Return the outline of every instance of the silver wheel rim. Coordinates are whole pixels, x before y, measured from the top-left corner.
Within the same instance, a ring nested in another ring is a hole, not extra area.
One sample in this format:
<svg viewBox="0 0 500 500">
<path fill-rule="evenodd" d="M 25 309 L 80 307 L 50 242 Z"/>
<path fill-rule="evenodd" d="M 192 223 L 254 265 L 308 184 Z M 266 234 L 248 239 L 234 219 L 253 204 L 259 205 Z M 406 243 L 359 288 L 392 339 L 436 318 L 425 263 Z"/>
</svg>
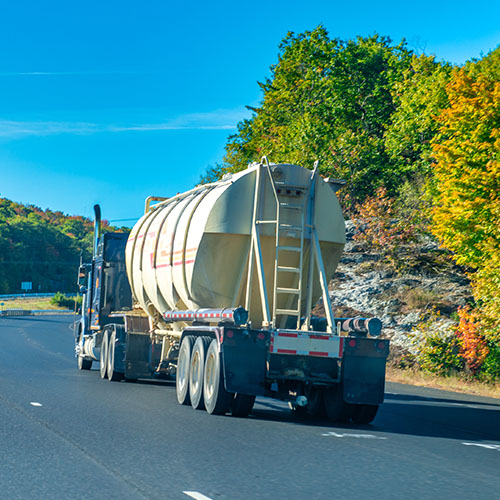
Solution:
<svg viewBox="0 0 500 500">
<path fill-rule="evenodd" d="M 102 378 L 105 378 L 106 373 L 107 369 L 107 365 L 108 343 L 108 339 L 107 334 L 105 338 L 106 340 L 105 342 L 103 338 L 103 343 L 101 348 L 100 363 L 100 373 Z"/>
<path fill-rule="evenodd" d="M 192 394 L 197 393 L 199 389 L 201 381 L 201 358 L 199 350 L 195 350 L 192 356 L 191 363 L 191 371 L 190 378 L 191 390 Z"/>
<path fill-rule="evenodd" d="M 108 378 L 111 379 L 114 369 L 114 349 L 110 348 L 114 345 L 113 339 L 114 341 L 114 335 L 112 335 L 110 340 L 108 343 L 108 361 L 107 365 L 108 369 Z"/>
<path fill-rule="evenodd" d="M 189 368 L 190 366 L 188 358 L 185 347 L 180 349 L 181 350 L 178 362 L 177 373 L 177 384 L 180 392 L 184 392 L 188 382 L 189 376 Z"/>
<path fill-rule="evenodd" d="M 78 368 L 81 369 L 82 369 L 83 365 L 83 361 L 84 357 L 82 356 L 83 350 L 83 334 L 80 333 L 80 335 L 78 341 L 78 345 L 77 349 L 78 353 Z"/>
<path fill-rule="evenodd" d="M 205 391 L 207 399 L 212 399 L 215 389 L 215 356 L 211 351 L 207 357 L 206 361 L 205 372 Z"/>
</svg>

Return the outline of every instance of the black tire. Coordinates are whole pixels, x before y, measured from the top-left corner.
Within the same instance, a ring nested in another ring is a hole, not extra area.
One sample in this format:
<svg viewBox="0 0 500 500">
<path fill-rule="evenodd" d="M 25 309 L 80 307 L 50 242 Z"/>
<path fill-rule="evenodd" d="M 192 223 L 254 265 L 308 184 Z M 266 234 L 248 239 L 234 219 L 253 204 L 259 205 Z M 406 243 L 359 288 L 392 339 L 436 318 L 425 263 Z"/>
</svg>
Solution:
<svg viewBox="0 0 500 500">
<path fill-rule="evenodd" d="M 87 359 L 84 357 L 80 355 L 78 355 L 77 361 L 78 369 L 81 370 L 90 370 L 92 366 L 92 360 Z"/>
<path fill-rule="evenodd" d="M 203 388 L 205 407 L 209 414 L 222 415 L 229 411 L 230 406 L 233 395 L 226 390 L 224 386 L 224 379 L 222 362 L 217 339 L 211 341 L 207 354 L 205 364 L 204 381 Z"/>
<path fill-rule="evenodd" d="M 189 396 L 192 408 L 201 410 L 205 408 L 203 394 L 203 386 L 205 362 L 206 354 L 211 341 L 211 337 L 198 337 L 194 344 L 191 355 L 189 377 Z"/>
<path fill-rule="evenodd" d="M 253 408 L 256 397 L 251 395 L 239 394 L 237 392 L 231 402 L 231 412 L 232 416 L 239 417 L 247 417 L 250 413 Z"/>
<path fill-rule="evenodd" d="M 176 374 L 176 393 L 179 404 L 184 405 L 190 404 L 189 391 L 189 378 L 191 354 L 193 346 L 194 337 L 189 335 L 188 335 L 183 338 L 179 351 Z"/>
<path fill-rule="evenodd" d="M 85 358 L 85 357 L 81 355 L 81 351 L 77 357 L 77 365 L 79 370 L 90 370 L 92 366 L 92 359 Z M 83 347 L 83 340 L 82 327 L 80 323 L 79 328 L 79 330 L 77 344 L 81 345 L 80 346 L 80 351 Z"/>
<path fill-rule="evenodd" d="M 354 423 L 359 424 L 367 424 L 371 423 L 374 419 L 378 411 L 379 405 L 372 405 L 362 404 L 360 405 L 353 405 L 354 407 L 352 413 L 352 419 Z"/>
<path fill-rule="evenodd" d="M 107 372 L 108 380 L 111 381 L 121 381 L 125 375 L 123 373 L 116 370 L 115 367 L 116 342 L 116 331 L 114 328 L 109 339 L 108 348 Z"/>
<path fill-rule="evenodd" d="M 351 409 L 351 405 L 345 402 L 343 398 L 342 386 L 327 388 L 323 392 L 323 399 L 326 413 L 329 420 L 336 422 L 346 422 L 349 420 Z"/>
<path fill-rule="evenodd" d="M 106 328 L 103 332 L 103 336 L 101 345 L 100 360 L 100 376 L 102 379 L 106 379 L 107 373 L 108 356 L 109 336 L 108 331 Z"/>
</svg>

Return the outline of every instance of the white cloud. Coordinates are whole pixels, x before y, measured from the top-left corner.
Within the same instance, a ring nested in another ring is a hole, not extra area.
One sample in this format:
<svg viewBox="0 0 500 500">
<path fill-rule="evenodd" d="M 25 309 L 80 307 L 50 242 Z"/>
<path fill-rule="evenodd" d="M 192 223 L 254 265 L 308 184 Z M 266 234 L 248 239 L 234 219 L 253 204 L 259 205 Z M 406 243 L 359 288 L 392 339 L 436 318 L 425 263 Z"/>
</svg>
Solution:
<svg viewBox="0 0 500 500">
<path fill-rule="evenodd" d="M 70 122 L 17 121 L 7 120 L 0 120 L 0 138 L 18 138 L 26 136 L 39 136 L 61 134 L 65 133 L 78 134 L 83 134 L 94 133 L 99 131 L 98 125 L 90 123 Z"/>
<path fill-rule="evenodd" d="M 9 139 L 15 139 L 30 136 L 43 136 L 63 134 L 84 135 L 100 133 L 141 132 L 183 130 L 234 130 L 239 121 L 249 116 L 250 112 L 245 108 L 238 108 L 233 110 L 221 109 L 215 110 L 211 112 L 186 114 L 171 118 L 161 122 L 153 123 L 139 123 L 117 124 L 75 122 L 33 121 L 26 121 L 0 120 L 0 138 Z"/>
</svg>

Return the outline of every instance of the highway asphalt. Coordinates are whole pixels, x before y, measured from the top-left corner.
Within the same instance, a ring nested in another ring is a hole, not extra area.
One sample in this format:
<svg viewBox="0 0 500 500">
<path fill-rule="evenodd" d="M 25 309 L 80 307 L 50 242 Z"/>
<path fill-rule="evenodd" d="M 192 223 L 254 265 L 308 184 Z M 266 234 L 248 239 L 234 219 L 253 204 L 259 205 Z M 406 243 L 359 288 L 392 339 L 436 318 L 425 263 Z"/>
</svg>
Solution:
<svg viewBox="0 0 500 500">
<path fill-rule="evenodd" d="M 500 498 L 500 400 L 387 383 L 385 401 L 373 423 L 365 426 L 331 424 L 326 421 L 302 421 L 295 419 L 284 403 L 264 398 L 258 400 L 250 417 L 243 419 L 226 416 L 214 416 L 177 404 L 174 383 L 165 381 L 113 382 L 100 380 L 97 366 L 89 372 L 78 371 L 73 354 L 72 316 L 0 317 L 0 448 L 3 452 L 0 464 L 0 499 L 254 499 L 493 499 Z"/>
</svg>

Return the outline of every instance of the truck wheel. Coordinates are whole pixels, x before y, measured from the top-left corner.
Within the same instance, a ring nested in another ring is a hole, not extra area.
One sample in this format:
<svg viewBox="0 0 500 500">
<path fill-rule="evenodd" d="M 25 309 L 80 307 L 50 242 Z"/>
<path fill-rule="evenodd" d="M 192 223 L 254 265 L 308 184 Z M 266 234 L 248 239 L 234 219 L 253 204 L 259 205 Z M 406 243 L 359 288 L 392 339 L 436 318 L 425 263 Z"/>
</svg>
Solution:
<svg viewBox="0 0 500 500">
<path fill-rule="evenodd" d="M 80 370 L 90 370 L 92 366 L 92 360 L 89 360 L 84 357 L 80 355 L 78 355 L 77 362 L 79 371 Z"/>
<path fill-rule="evenodd" d="M 203 390 L 203 383 L 204 373 L 206 354 L 211 341 L 211 337 L 198 337 L 194 344 L 191 356 L 189 378 L 189 395 L 192 407 L 195 409 L 204 409 Z"/>
<path fill-rule="evenodd" d="M 368 424 L 372 422 L 376 415 L 379 407 L 378 405 L 360 404 L 362 405 L 353 405 L 355 406 L 352 413 L 352 419 L 354 423 L 359 424 Z"/>
<path fill-rule="evenodd" d="M 90 358 L 90 360 L 81 355 L 81 353 L 83 349 L 83 345 L 84 341 L 82 331 L 82 327 L 80 324 L 79 327 L 78 336 L 76 344 L 80 347 L 78 356 L 77 357 L 77 365 L 79 370 L 90 370 L 92 366 L 92 361 Z"/>
<path fill-rule="evenodd" d="M 109 338 L 107 328 L 103 332 L 103 336 L 101 345 L 100 360 L 100 375 L 102 379 L 105 379 L 107 374 L 108 354 Z"/>
<path fill-rule="evenodd" d="M 232 395 L 224 388 L 224 379 L 221 355 L 219 352 L 217 339 L 214 339 L 210 344 L 205 362 L 205 367 L 203 389 L 205 406 L 208 413 L 211 414 L 222 415 L 229 411 Z"/>
<path fill-rule="evenodd" d="M 116 332 L 114 329 L 109 340 L 108 349 L 107 372 L 108 379 L 111 381 L 119 381 L 123 379 L 124 374 L 115 370 L 115 358 L 116 336 Z"/>
<path fill-rule="evenodd" d="M 254 405 L 255 400 L 255 396 L 236 393 L 231 403 L 231 412 L 232 416 L 239 417 L 247 417 L 250 413 Z"/>
<path fill-rule="evenodd" d="M 182 341 L 179 353 L 176 374 L 176 393 L 178 402 L 182 405 L 187 405 L 190 403 L 189 394 L 189 378 L 191 354 L 193 345 L 194 337 L 187 334 Z"/>
<path fill-rule="evenodd" d="M 344 401 L 342 387 L 340 386 L 325 389 L 323 392 L 323 400 L 327 416 L 330 420 L 338 422 L 347 422 L 349 419 L 350 409 L 350 405 Z"/>
</svg>

